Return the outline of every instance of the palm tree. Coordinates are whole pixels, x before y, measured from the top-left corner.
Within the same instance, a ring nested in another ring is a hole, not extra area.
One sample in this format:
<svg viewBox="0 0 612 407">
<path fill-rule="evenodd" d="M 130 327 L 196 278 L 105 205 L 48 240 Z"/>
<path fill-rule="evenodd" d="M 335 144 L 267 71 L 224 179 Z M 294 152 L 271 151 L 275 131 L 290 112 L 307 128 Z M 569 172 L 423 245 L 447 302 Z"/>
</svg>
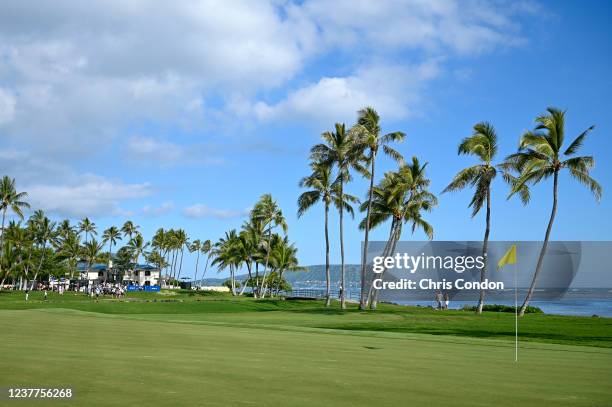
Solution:
<svg viewBox="0 0 612 407">
<path fill-rule="evenodd" d="M 92 265 L 96 262 L 99 257 L 103 247 L 104 243 L 102 242 L 99 243 L 94 237 L 92 240 L 84 243 L 83 250 L 82 254 L 87 262 L 88 267 L 87 268 L 88 272 L 91 272 Z M 106 272 L 105 274 L 105 281 L 106 279 Z"/>
<path fill-rule="evenodd" d="M 128 247 L 132 255 L 133 260 L 134 264 L 138 265 L 139 259 L 141 255 L 145 252 L 149 245 L 149 242 L 145 242 L 144 238 L 140 233 L 136 232 L 136 234 L 131 239 L 128 243 Z"/>
<path fill-rule="evenodd" d="M 82 253 L 82 248 L 80 244 L 80 240 L 78 235 L 73 231 L 67 234 L 62 241 L 59 253 L 63 257 L 67 259 L 70 270 L 70 278 L 72 279 L 76 270 L 77 263 Z"/>
<path fill-rule="evenodd" d="M 21 219 L 23 219 L 23 209 L 29 209 L 30 205 L 24 200 L 27 196 L 27 192 L 17 192 L 15 184 L 15 179 L 12 179 L 7 176 L 4 176 L 0 184 L 0 211 L 2 211 L 2 221 L 0 239 L 0 249 L 3 249 L 4 240 L 3 242 L 4 235 L 6 214 L 9 209 Z M 2 265 L 0 261 L 0 275 L 2 275 Z"/>
<path fill-rule="evenodd" d="M 403 223 L 410 223 L 413 234 L 418 227 L 423 230 L 429 239 L 433 239 L 433 228 L 422 216 L 422 211 L 430 211 L 437 203 L 436 197 L 427 190 L 430 182 L 426 177 L 425 170 L 427 163 L 422 166 L 417 158 L 413 156 L 412 163 L 403 165 L 395 172 L 387 172 L 382 180 L 373 190 L 371 206 L 370 227 L 374 228 L 391 219 L 391 226 L 388 240 L 381 256 L 388 256 L 393 254 L 397 243 L 401 237 Z M 368 297 L 366 301 L 372 310 L 377 308 L 377 290 L 370 284 Z M 365 212 L 370 203 L 364 202 L 360 209 Z M 360 229 L 365 229 L 367 217 L 360 224 Z M 378 277 L 383 278 L 383 272 Z"/>
<path fill-rule="evenodd" d="M 56 223 L 47 218 L 42 210 L 37 210 L 31 217 L 28 222 L 31 224 L 31 229 L 34 230 L 35 241 L 41 251 L 41 255 L 39 264 L 33 278 L 30 290 L 33 290 L 36 279 L 42 268 L 45 257 L 47 245 L 48 243 L 55 244 L 57 243 L 57 233 L 55 229 Z"/>
<path fill-rule="evenodd" d="M 194 278 L 194 282 L 196 281 L 197 277 L 199 263 L 199 259 L 201 252 L 202 243 L 200 239 L 195 239 L 188 247 L 188 249 L 190 253 L 197 252 L 196 259 L 195 273 Z"/>
<path fill-rule="evenodd" d="M 218 266 L 218 270 L 221 271 L 229 267 L 230 271 L 231 289 L 232 295 L 236 296 L 235 269 L 239 266 L 240 262 L 237 257 L 235 248 L 239 238 L 234 228 L 230 231 L 225 233 L 225 237 L 220 239 L 214 246 L 213 253 L 214 258 L 211 264 Z"/>
<path fill-rule="evenodd" d="M 203 279 L 206 273 L 208 267 L 212 246 L 212 245 L 211 241 L 207 239 L 202 243 L 201 248 L 200 250 L 202 254 L 205 254 L 207 258 L 206 259 L 205 268 L 202 274 L 201 279 Z"/>
<path fill-rule="evenodd" d="M 123 225 L 121 229 L 121 231 L 124 235 L 124 237 L 128 237 L 128 241 L 130 241 L 134 235 L 138 233 L 139 226 L 135 225 L 132 221 L 128 220 Z"/>
<path fill-rule="evenodd" d="M 160 278 L 162 268 L 166 268 L 166 276 L 169 277 L 169 249 L 170 251 L 169 242 L 169 233 L 162 228 L 159 228 L 154 235 L 152 239 L 152 246 L 154 250 L 164 259 L 163 263 L 163 267 L 160 267 Z M 156 261 L 155 264 L 162 264 L 162 262 Z M 155 260 L 159 260 L 156 257 Z"/>
<path fill-rule="evenodd" d="M 476 156 L 480 160 L 480 164 L 468 167 L 459 172 L 443 192 L 456 191 L 470 186 L 475 188 L 474 194 L 468 206 L 472 208 L 472 217 L 474 217 L 486 203 L 486 223 L 483 244 L 483 251 L 484 265 L 481 271 L 481 282 L 485 281 L 487 268 L 487 254 L 491 220 L 491 184 L 497 173 L 496 166 L 492 163 L 497 152 L 497 136 L 494 127 L 486 122 L 480 122 L 473 127 L 474 133 L 470 136 L 463 139 L 458 148 L 458 154 L 463 154 Z M 485 289 L 481 289 L 476 313 L 481 315 L 484 304 Z"/>
<path fill-rule="evenodd" d="M 366 160 L 363 155 L 363 150 L 354 134 L 346 132 L 344 124 L 336 123 L 334 132 L 327 131 L 321 135 L 326 144 L 318 144 L 312 147 L 311 152 L 311 160 L 314 161 L 337 166 L 339 182 L 338 193 L 338 197 L 344 197 L 344 185 L 351 180 L 349 169 L 353 168 L 365 176 L 369 176 L 368 172 L 360 163 Z M 343 227 L 343 222 L 344 204 L 338 205 L 339 213 L 340 239 L 341 265 L 341 281 L 340 294 L 341 308 L 345 310 L 346 306 L 345 292 L 346 294 L 345 277 Z"/>
<path fill-rule="evenodd" d="M 65 219 L 58 225 L 57 230 L 58 234 L 62 239 L 66 239 L 72 231 L 73 233 L 75 229 L 70 223 L 69 219 Z"/>
<path fill-rule="evenodd" d="M 271 255 L 271 262 L 278 275 L 279 287 L 280 287 L 283 280 L 283 273 L 286 271 L 303 271 L 307 269 L 301 266 L 300 267 L 297 257 L 297 249 L 294 244 L 290 244 L 287 237 L 281 238 L 279 236 L 272 248 Z"/>
<path fill-rule="evenodd" d="M 263 227 L 262 231 L 267 235 L 266 250 L 265 263 L 260 293 L 262 299 L 264 298 L 266 293 L 266 275 L 269 263 L 271 238 L 273 229 L 280 226 L 284 233 L 286 234 L 287 230 L 287 224 L 281 210 L 270 194 L 264 194 L 256 204 L 251 212 L 251 216 L 255 221 L 260 221 Z"/>
<path fill-rule="evenodd" d="M 93 235 L 91 236 L 97 235 L 97 228 L 95 224 L 96 223 L 91 222 L 88 217 L 85 217 L 78 225 L 79 229 L 79 233 L 85 233 L 85 243 L 89 242 L 88 241 L 88 235 Z"/>
<path fill-rule="evenodd" d="M 401 154 L 387 145 L 393 142 L 400 142 L 404 140 L 405 134 L 399 131 L 381 135 L 380 118 L 375 109 L 371 107 L 366 107 L 358 112 L 358 117 L 357 124 L 350 130 L 358 132 L 362 145 L 369 151 L 367 159 L 370 164 L 370 183 L 367 200 L 368 204 L 366 215 L 366 223 L 362 259 L 361 276 L 360 309 L 364 310 L 366 307 L 366 277 L 367 255 L 369 240 L 369 219 L 371 210 L 372 190 L 374 186 L 375 166 L 377 154 L 381 147 L 385 154 L 391 157 L 399 163 L 403 162 L 403 158 Z"/>
<path fill-rule="evenodd" d="M 182 229 L 178 229 L 175 233 L 175 238 L 176 238 L 175 242 L 177 250 L 180 250 L 180 261 L 177 280 L 179 279 L 182 271 L 182 264 L 184 252 L 185 247 L 189 245 L 189 240 L 186 232 Z M 177 256 L 178 258 L 178 253 Z"/>
<path fill-rule="evenodd" d="M 331 303 L 330 282 L 331 278 L 330 273 L 330 249 L 328 228 L 329 212 L 330 203 L 336 199 L 336 194 L 339 183 L 332 180 L 332 166 L 324 163 L 316 162 L 311 163 L 312 172 L 309 176 L 302 179 L 298 185 L 303 188 L 306 187 L 312 189 L 301 194 L 298 200 L 298 219 L 318 201 L 322 201 L 324 205 L 324 230 L 326 250 L 326 261 L 325 265 L 326 277 L 326 306 L 329 307 Z"/>
<path fill-rule="evenodd" d="M 6 235 L 5 241 L 12 251 L 14 255 L 12 258 L 13 266 L 13 270 L 19 277 L 20 282 L 19 286 L 22 290 L 27 284 L 29 272 L 30 258 L 31 257 L 25 258 L 28 251 L 30 256 L 32 253 L 31 247 L 33 243 L 33 236 L 27 228 L 22 228 L 20 222 L 10 221 L 8 226 L 4 232 Z"/>
<path fill-rule="evenodd" d="M 259 295 L 260 280 L 259 277 L 259 265 L 265 263 L 267 245 L 264 240 L 265 230 L 263 222 L 259 219 L 255 219 L 252 212 L 249 220 L 243 223 L 241 233 L 244 239 L 248 240 L 250 247 L 251 247 L 250 260 L 254 264 L 255 268 L 253 288 L 253 294 L 256 299 Z"/>
<path fill-rule="evenodd" d="M 103 243 L 109 242 L 109 260 L 108 267 L 111 272 L 113 268 L 112 259 L 112 248 L 117 242 L 117 241 L 122 239 L 120 230 L 116 226 L 112 226 L 104 231 L 103 236 Z M 106 283 L 106 277 L 104 281 Z"/>
<path fill-rule="evenodd" d="M 539 273 L 542 267 L 557 209 L 558 199 L 558 182 L 560 170 L 567 169 L 573 178 L 590 189 L 598 202 L 601 198 L 602 188 L 589 174 L 594 165 L 594 158 L 590 156 L 575 156 L 582 145 L 587 135 L 595 126 L 590 127 L 577 136 L 567 148 L 563 151 L 565 112 L 549 106 L 546 113 L 536 118 L 536 126 L 534 130 L 526 132 L 521 138 L 518 152 L 507 157 L 505 168 L 516 172 L 517 176 L 509 174 L 505 176 L 512 186 L 509 198 L 518 192 L 524 204 L 528 204 L 530 196 L 527 184 L 536 184 L 543 180 L 553 177 L 553 204 L 545 236 L 531 284 L 520 311 L 522 317 L 533 294 Z"/>
</svg>

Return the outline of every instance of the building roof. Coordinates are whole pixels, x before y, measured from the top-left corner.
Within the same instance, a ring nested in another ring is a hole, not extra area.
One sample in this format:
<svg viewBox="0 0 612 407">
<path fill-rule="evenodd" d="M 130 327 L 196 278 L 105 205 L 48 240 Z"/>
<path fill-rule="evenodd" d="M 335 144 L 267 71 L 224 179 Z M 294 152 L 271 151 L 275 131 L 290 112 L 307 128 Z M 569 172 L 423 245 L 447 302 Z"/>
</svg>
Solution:
<svg viewBox="0 0 612 407">
<path fill-rule="evenodd" d="M 134 267 L 135 270 L 154 271 L 160 271 L 157 267 L 151 265 L 145 264 L 139 264 Z M 108 269 L 107 264 L 103 263 L 96 263 L 91 266 L 91 271 L 97 271 L 95 272 L 104 271 Z M 86 272 L 88 269 L 88 264 L 82 261 L 77 263 L 77 271 L 82 272 Z"/>
</svg>

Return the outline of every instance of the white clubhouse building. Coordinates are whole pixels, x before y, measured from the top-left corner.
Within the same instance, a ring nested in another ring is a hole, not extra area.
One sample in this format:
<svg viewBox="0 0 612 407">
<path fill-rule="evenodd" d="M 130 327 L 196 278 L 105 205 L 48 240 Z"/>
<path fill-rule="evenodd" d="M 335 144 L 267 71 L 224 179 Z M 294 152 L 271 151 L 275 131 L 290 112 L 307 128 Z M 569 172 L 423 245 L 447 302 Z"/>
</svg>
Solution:
<svg viewBox="0 0 612 407">
<path fill-rule="evenodd" d="M 122 284 L 137 285 L 142 287 L 159 285 L 160 280 L 160 270 L 154 266 L 138 264 L 133 268 L 122 273 L 121 280 Z M 86 262 L 80 262 L 77 266 L 77 270 L 80 272 L 81 280 L 86 280 L 88 285 L 95 285 L 105 282 L 115 282 L 115 274 L 109 268 L 107 264 L 99 263 L 94 264 L 89 268 Z"/>
</svg>

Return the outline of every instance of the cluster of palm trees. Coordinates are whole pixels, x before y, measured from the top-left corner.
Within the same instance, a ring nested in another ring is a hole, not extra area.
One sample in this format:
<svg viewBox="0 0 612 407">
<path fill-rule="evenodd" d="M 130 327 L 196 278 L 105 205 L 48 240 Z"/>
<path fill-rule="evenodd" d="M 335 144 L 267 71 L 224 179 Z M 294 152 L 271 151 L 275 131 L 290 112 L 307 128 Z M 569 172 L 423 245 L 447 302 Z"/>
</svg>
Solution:
<svg viewBox="0 0 612 407">
<path fill-rule="evenodd" d="M 354 217 L 353 204 L 360 203 L 359 199 L 345 192 L 346 184 L 352 180 L 352 174 L 356 173 L 369 180 L 370 185 L 366 199 L 360 206 L 360 210 L 365 212 L 365 218 L 359 225 L 365 232 L 362 260 L 360 300 L 360 309 L 370 308 L 375 309 L 377 305 L 377 293 L 368 282 L 366 276 L 367 255 L 370 229 L 381 225 L 391 218 L 391 227 L 384 253 L 393 251 L 397 242 L 400 238 L 403 224 L 410 223 L 413 231 L 421 227 L 429 237 L 433 238 L 433 227 L 422 218 L 423 211 L 430 211 L 437 203 L 436 197 L 428 191 L 429 181 L 425 174 L 426 163 L 422 165 L 415 156 L 408 164 L 399 152 L 391 147 L 391 143 L 404 141 L 405 134 L 398 131 L 385 134 L 381 134 L 380 117 L 372 107 L 367 107 L 359 111 L 356 123 L 348 131 L 344 123 L 336 123 L 334 131 L 327 131 L 322 134 L 324 143 L 318 144 L 311 148 L 310 160 L 311 174 L 300 181 L 300 186 L 310 189 L 298 197 L 298 218 L 318 202 L 322 202 L 325 209 L 326 273 L 326 306 L 330 305 L 329 221 L 329 209 L 332 204 L 339 213 L 339 232 L 341 265 L 340 288 L 340 307 L 346 309 L 346 293 L 343 220 L 345 212 Z M 381 151 L 397 162 L 398 170 L 385 173 L 379 184 L 375 185 L 375 173 L 378 154 Z"/>
<path fill-rule="evenodd" d="M 151 243 L 147 242 L 139 231 L 139 227 L 129 220 L 120 228 L 112 226 L 102 231 L 101 241 L 97 241 L 98 227 L 87 216 L 76 225 L 72 225 L 68 219 L 58 223 L 49 219 L 42 210 L 36 210 L 23 225 L 24 216 L 23 210 L 31 207 L 25 200 L 27 196 L 27 192 L 17 192 L 14 179 L 4 176 L 0 184 L 0 210 L 2 214 L 2 233 L 0 237 L 0 289 L 8 279 L 13 282 L 13 286 L 22 289 L 33 289 L 35 282 L 41 278 L 50 276 L 61 277 L 68 275 L 72 280 L 76 275 L 78 261 L 85 261 L 89 271 L 96 262 L 107 263 L 115 281 L 121 281 L 120 273 L 135 267 L 143 256 L 149 264 L 153 264 L 162 270 L 166 269 L 168 283 L 176 282 L 180 279 L 184 251 L 197 252 L 196 271 L 197 275 L 200 254 L 210 255 L 211 245 L 209 240 L 204 241 L 196 240 L 190 242 L 184 230 L 158 230 Z M 7 214 L 13 212 L 19 220 L 12 220 L 6 225 Z M 115 252 L 113 250 L 124 238 L 127 244 Z"/>
<path fill-rule="evenodd" d="M 340 296 L 341 307 L 345 309 L 345 289 L 343 226 L 343 215 L 345 211 L 353 216 L 352 204 L 359 202 L 358 198 L 345 193 L 345 186 L 351 179 L 351 171 L 369 180 L 369 188 L 359 209 L 366 214 L 358 226 L 365 231 L 362 255 L 360 309 L 377 307 L 377 291 L 367 279 L 366 269 L 370 229 L 391 221 L 389 235 L 382 256 L 392 255 L 401 236 L 403 224 L 409 223 L 413 232 L 420 227 L 429 238 L 433 239 L 433 227 L 421 216 L 437 205 L 437 199 L 428 189 L 430 182 L 425 173 L 426 163 L 422 164 L 415 156 L 408 164 L 401 154 L 388 145 L 392 142 L 402 141 L 406 135 L 398 131 L 382 135 L 379 116 L 373 108 L 367 107 L 359 111 L 356 123 L 348 131 L 344 124 L 335 124 L 335 131 L 322 133 L 323 143 L 312 146 L 310 158 L 311 174 L 300 181 L 300 186 L 309 189 L 298 197 L 298 218 L 319 201 L 325 206 L 324 227 L 326 247 L 326 277 L 327 305 L 330 305 L 329 209 L 332 204 L 339 213 L 339 231 L 341 267 Z M 491 185 L 499 171 L 510 188 L 508 198 L 518 194 L 525 205 L 530 201 L 529 185 L 537 184 L 549 178 L 553 179 L 553 200 L 551 213 L 531 284 L 520 311 L 522 316 L 533 294 L 547 248 L 557 209 L 559 174 L 564 169 L 576 180 L 589 188 L 598 201 L 601 197 L 602 187 L 589 176 L 595 162 L 592 156 L 576 156 L 592 126 L 577 136 L 567 148 L 563 149 L 565 134 L 565 112 L 552 107 L 536 118 L 536 127 L 521 136 L 518 151 L 506 157 L 503 162 L 494 163 L 498 148 L 496 129 L 489 123 L 483 122 L 475 124 L 473 134 L 460 142 L 457 153 L 475 156 L 480 162 L 460 171 L 443 192 L 455 191 L 469 187 L 474 188 L 474 194 L 469 204 L 473 217 L 486 207 L 483 254 L 487 253 L 491 224 Z M 385 173 L 379 183 L 374 184 L 377 154 L 381 150 L 397 162 L 398 170 Z M 477 310 L 481 314 L 485 298 L 485 291 L 481 290 Z M 486 278 L 487 267 L 485 254 L 485 265 L 481 273 L 481 281 Z"/>
<path fill-rule="evenodd" d="M 40 210 L 35 211 L 23 225 L 23 211 L 31 206 L 26 202 L 27 192 L 17 192 L 14 180 L 5 175 L 0 182 L 0 211 L 2 215 L 2 233 L 0 237 L 0 288 L 8 278 L 24 289 L 28 281 L 35 281 L 43 274 L 75 275 L 78 261 L 86 261 L 89 270 L 95 262 L 109 263 L 109 269 L 119 272 L 138 263 L 141 256 L 165 272 L 169 281 L 176 282 L 182 278 L 184 252 L 196 253 L 195 276 L 197 281 L 201 255 L 206 256 L 203 279 L 210 264 L 230 271 L 229 287 L 234 295 L 241 294 L 250 286 L 255 297 L 262 298 L 287 286 L 283 278 L 283 272 L 301 270 L 297 258 L 297 249 L 287 238 L 287 223 L 279 206 L 269 193 L 261 196 L 239 231 L 229 230 L 215 245 L 209 240 L 190 240 L 183 229 L 157 230 L 150 243 L 145 240 L 134 223 L 127 220 L 121 228 L 111 226 L 102 232 L 101 241 L 96 240 L 97 226 L 87 217 L 74 226 L 67 220 L 57 223 L 51 220 Z M 367 278 L 366 268 L 370 229 L 389 223 L 389 234 L 382 256 L 392 255 L 401 236 L 404 224 L 410 224 L 412 233 L 419 228 L 432 240 L 433 228 L 422 216 L 437 205 L 437 197 L 428 190 L 430 182 L 425 172 L 427 165 L 415 157 L 408 161 L 389 144 L 403 141 L 405 134 L 399 131 L 382 134 L 379 115 L 372 107 L 366 107 L 358 112 L 356 123 L 349 128 L 342 123 L 335 124 L 334 130 L 322 133 L 323 142 L 312 147 L 310 153 L 310 174 L 300 181 L 300 186 L 308 189 L 298 197 L 298 218 L 320 201 L 324 207 L 324 231 L 326 247 L 326 306 L 331 305 L 329 215 L 332 205 L 338 212 L 341 267 L 340 286 L 340 305 L 346 309 L 344 242 L 344 213 L 354 216 L 353 205 L 358 204 L 365 217 L 358 225 L 364 232 L 361 273 L 360 309 L 377 308 L 377 292 Z M 545 113 L 537 117 L 535 128 L 521 136 L 518 151 L 497 162 L 498 140 L 493 124 L 483 122 L 475 124 L 471 135 L 460 142 L 457 154 L 475 156 L 479 162 L 458 172 L 442 193 L 471 187 L 475 191 L 469 204 L 473 217 L 486 207 L 483 254 L 486 254 L 491 228 L 491 204 L 492 184 L 499 172 L 510 188 L 508 199 L 517 194 L 525 205 L 531 200 L 529 186 L 552 178 L 552 208 L 532 281 L 521 309 L 523 314 L 533 294 L 542 267 L 558 206 L 559 175 L 563 170 L 590 190 L 598 201 L 603 189 L 589 174 L 595 162 L 592 156 L 576 156 L 593 125 L 580 134 L 565 148 L 565 111 L 549 107 Z M 345 191 L 355 174 L 368 179 L 369 186 L 363 202 Z M 387 172 L 376 182 L 376 164 L 380 150 L 397 163 L 397 170 Z M 242 282 L 236 281 L 236 271 L 246 266 L 248 277 Z M 484 289 L 480 294 L 477 312 L 482 312 L 485 296 Z M 14 213 L 19 220 L 6 223 L 8 213 Z M 486 278 L 487 268 L 485 255 L 485 265 L 481 273 L 481 281 Z M 123 238 L 129 243 L 113 252 Z"/>
<path fill-rule="evenodd" d="M 219 270 L 229 269 L 230 275 L 228 285 L 233 295 L 242 295 L 249 286 L 255 298 L 265 298 L 267 293 L 274 294 L 289 287 L 283 276 L 283 272 L 306 270 L 298 264 L 297 249 L 294 244 L 290 243 L 287 234 L 287 223 L 277 203 L 270 194 L 264 194 L 254 206 L 250 213 L 249 219 L 243 223 L 240 232 L 233 229 L 227 232 L 218 242 L 213 245 L 212 252 L 214 258 L 211 264 L 217 266 Z M 247 270 L 247 278 L 242 282 L 236 282 L 236 271 L 244 266 Z M 283 236 L 275 231 L 279 229 L 282 231 Z M 239 285 L 241 292 L 236 292 Z"/>
</svg>

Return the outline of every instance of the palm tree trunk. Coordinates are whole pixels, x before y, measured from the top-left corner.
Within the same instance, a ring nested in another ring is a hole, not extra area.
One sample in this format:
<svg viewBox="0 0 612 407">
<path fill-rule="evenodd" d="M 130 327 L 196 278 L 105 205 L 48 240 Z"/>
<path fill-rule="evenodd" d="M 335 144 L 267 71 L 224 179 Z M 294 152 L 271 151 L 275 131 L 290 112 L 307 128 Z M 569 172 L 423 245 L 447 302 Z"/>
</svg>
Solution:
<svg viewBox="0 0 612 407">
<path fill-rule="evenodd" d="M 381 255 L 383 258 L 389 255 L 391 244 L 392 246 L 392 241 L 395 231 L 396 225 L 396 221 L 394 217 L 391 224 L 391 225 L 388 239 Z M 372 304 L 371 302 L 374 290 L 373 283 L 373 279 L 376 275 L 372 272 L 372 280 L 368 282 L 369 289 L 368 290 L 368 294 L 366 300 L 366 305 Z"/>
<path fill-rule="evenodd" d="M 182 272 L 182 262 L 183 258 L 184 248 L 181 248 L 181 252 L 180 261 L 179 267 L 177 280 L 179 280 Z M 180 285 L 180 282 L 179 283 Z"/>
<path fill-rule="evenodd" d="M 201 277 L 202 280 L 205 276 L 209 262 L 209 260 L 210 256 L 208 255 L 207 254 L 207 259 L 205 264 L 205 268 Z"/>
<path fill-rule="evenodd" d="M 330 253 L 329 236 L 328 229 L 329 207 L 329 203 L 326 202 L 325 207 L 325 232 L 326 254 L 326 299 L 325 306 L 328 307 L 331 305 L 331 291 L 330 282 L 331 278 L 330 271 Z"/>
<path fill-rule="evenodd" d="M 255 281 L 254 298 L 258 298 L 259 296 L 259 264 L 256 260 L 255 265 Z"/>
<path fill-rule="evenodd" d="M 341 288 L 340 295 L 341 309 L 346 309 L 346 303 L 345 294 L 346 290 L 345 283 L 345 272 L 344 253 L 343 230 L 343 205 L 344 201 L 343 188 L 343 175 L 341 175 L 340 184 L 340 212 L 339 216 L 340 226 L 340 240 L 341 262 Z"/>
<path fill-rule="evenodd" d="M 263 298 L 265 297 L 265 290 L 266 276 L 269 260 L 270 249 L 271 239 L 271 226 L 268 231 L 268 241 L 266 251 L 266 260 L 263 273 L 260 297 Z"/>
<path fill-rule="evenodd" d="M 392 255 L 395 251 L 397 243 L 401 235 L 402 225 L 402 219 L 398 220 L 389 245 L 387 253 L 384 256 Z M 378 294 L 379 290 L 374 289 L 371 296 L 370 305 L 370 310 L 376 310 L 378 301 Z M 385 269 L 379 276 L 380 279 L 383 279 Z"/>
<path fill-rule="evenodd" d="M 199 264 L 200 251 L 198 249 L 198 252 L 196 262 L 195 274 L 194 278 L 194 282 L 197 281 L 198 266 Z"/>
<path fill-rule="evenodd" d="M 372 195 L 374 183 L 375 165 L 375 159 L 376 155 L 375 150 L 371 150 L 370 156 L 371 164 L 371 174 L 370 185 L 368 195 L 368 203 L 366 219 L 364 242 L 362 258 L 361 279 L 360 299 L 359 310 L 366 310 L 366 297 L 365 293 L 366 289 L 366 278 L 367 256 L 369 240 L 370 220 L 372 201 Z"/>
<path fill-rule="evenodd" d="M 180 276 L 182 272 L 182 265 L 184 250 L 183 246 L 181 249 L 181 252 L 179 268 L 178 276 L 180 279 Z"/>
<path fill-rule="evenodd" d="M 2 227 L 0 237 L 0 252 L 4 253 L 3 247 L 4 243 L 5 225 L 6 212 L 7 208 L 4 208 L 2 216 Z M 2 263 L 0 260 L 0 274 L 2 274 Z M 0 285 L 0 290 L 2 290 L 2 287 L 6 276 L 5 276 L 2 281 L 2 285 Z"/>
<path fill-rule="evenodd" d="M 486 274 L 488 261 L 488 245 L 490 230 L 490 218 L 491 212 L 490 193 L 490 185 L 487 189 L 487 193 L 486 200 L 487 204 L 486 215 L 486 226 L 483 244 L 483 253 L 484 263 L 483 268 L 481 272 L 481 276 L 480 280 L 482 284 L 486 278 Z M 480 291 L 479 301 L 476 313 L 481 314 L 483 309 L 485 296 L 485 290 L 483 287 Z M 484 286 L 484 284 L 481 285 Z"/>
<path fill-rule="evenodd" d="M 41 257 L 38 268 L 37 269 L 34 275 L 32 283 L 30 287 L 30 291 L 32 291 L 33 290 L 36 279 L 42 267 L 43 261 L 44 261 L 45 247 L 47 245 L 43 245 L 42 248 L 42 252 Z"/>
<path fill-rule="evenodd" d="M 558 170 L 555 170 L 554 174 L 553 191 L 553 205 L 542 248 L 540 252 L 535 272 L 530 286 L 528 292 L 519 312 L 519 316 L 523 316 L 533 294 L 538 276 L 541 270 L 543 263 L 543 261 L 547 248 L 552 227 L 555 217 L 557 209 L 557 204 L 558 174 Z"/>
</svg>

